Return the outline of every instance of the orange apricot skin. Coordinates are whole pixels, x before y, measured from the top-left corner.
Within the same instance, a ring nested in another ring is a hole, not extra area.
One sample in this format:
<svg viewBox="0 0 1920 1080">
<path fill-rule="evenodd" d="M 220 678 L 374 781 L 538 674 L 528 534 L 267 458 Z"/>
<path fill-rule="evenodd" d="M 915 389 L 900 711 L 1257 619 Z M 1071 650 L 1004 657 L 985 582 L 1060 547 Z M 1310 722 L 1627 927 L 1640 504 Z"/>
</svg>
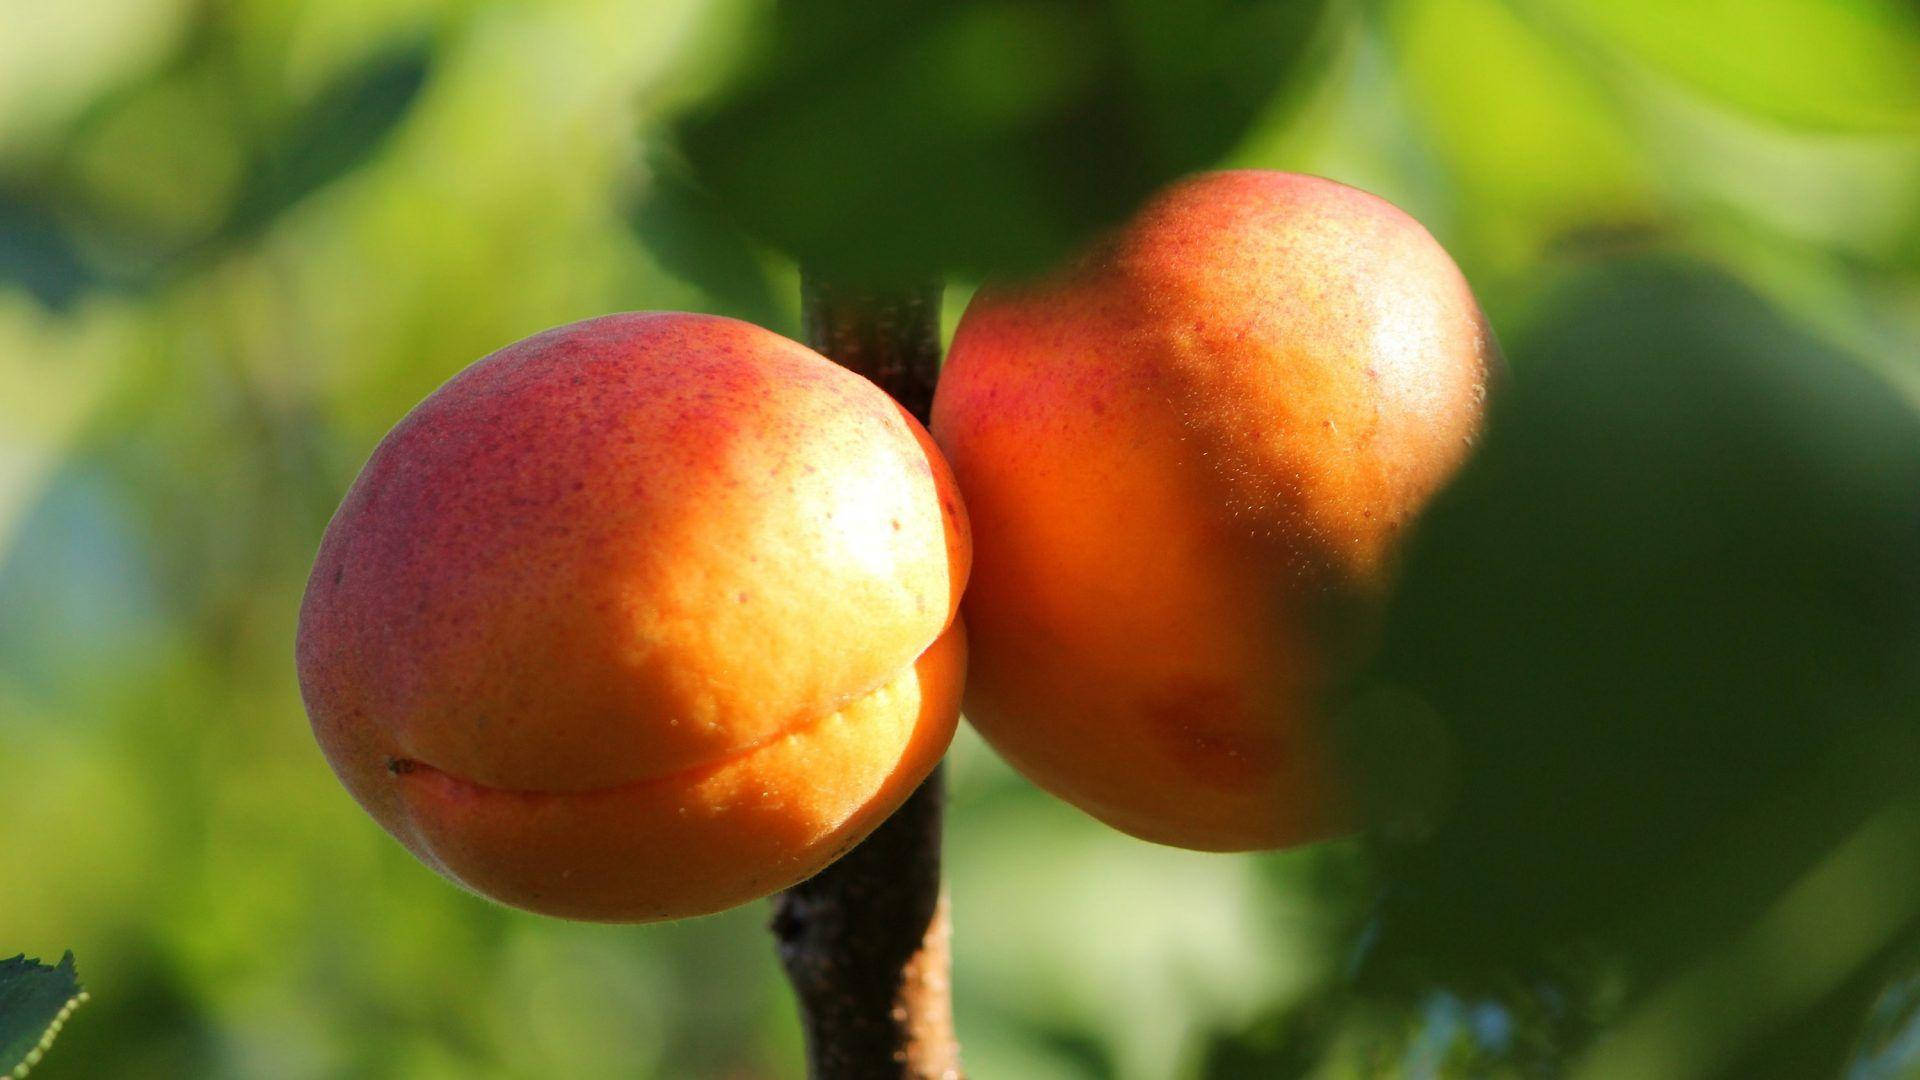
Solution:
<svg viewBox="0 0 1920 1080">
<path fill-rule="evenodd" d="M 415 408 L 377 447 L 325 532 L 303 603 L 295 648 L 303 698 L 320 748 L 357 802 L 424 862 L 483 896 L 540 913 L 599 921 L 653 921 L 721 911 L 810 877 L 879 824 L 937 764 L 955 730 L 967 643 L 956 613 L 971 561 L 967 521 L 949 470 L 923 428 L 873 384 L 796 343 L 738 320 L 676 313 L 627 313 L 563 326 L 513 344 L 466 368 Z"/>
<path fill-rule="evenodd" d="M 1319 178 L 1260 170 L 1197 175 L 1166 190 L 1076 266 L 1037 284 L 982 289 L 962 317 L 935 395 L 931 427 L 965 494 L 977 547 L 965 605 L 972 650 L 964 713 L 987 740 L 1033 782 L 1140 839 L 1201 850 L 1267 850 L 1339 835 L 1359 826 L 1358 800 L 1327 718 L 1341 684 L 1363 657 L 1391 581 L 1395 551 L 1418 512 L 1462 464 L 1479 433 L 1496 347 L 1470 290 L 1449 257 L 1417 222 L 1377 197 Z"/>
</svg>

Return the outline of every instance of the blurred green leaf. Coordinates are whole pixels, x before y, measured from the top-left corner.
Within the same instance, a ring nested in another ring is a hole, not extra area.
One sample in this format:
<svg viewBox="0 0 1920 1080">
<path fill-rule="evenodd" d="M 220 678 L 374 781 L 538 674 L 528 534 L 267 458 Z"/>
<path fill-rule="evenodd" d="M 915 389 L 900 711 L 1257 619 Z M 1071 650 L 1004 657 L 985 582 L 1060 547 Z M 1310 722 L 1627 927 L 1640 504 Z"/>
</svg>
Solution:
<svg viewBox="0 0 1920 1080">
<path fill-rule="evenodd" d="M 234 45 L 204 23 L 158 71 L 134 79 L 101 98 L 76 127 L 69 153 L 56 166 L 0 187 L 0 283 L 17 282 L 54 310 L 67 307 L 87 290 L 104 286 L 144 289 L 191 271 L 205 258 L 246 243 L 302 199 L 370 160 L 418 98 L 431 69 L 432 43 L 419 37 L 397 40 L 330 80 L 305 104 L 265 133 L 241 140 L 251 103 L 235 99 L 222 73 Z"/>
<path fill-rule="evenodd" d="M 1647 994 L 1576 1066 L 1573 1080 L 1606 1080 L 1625 1075 L 1653 1080 L 1705 1076 L 1781 1080 L 1838 1074 L 1848 1039 L 1865 1007 L 1848 989 L 1874 968 L 1875 956 L 1919 926 L 1920 888 L 1920 798 L 1897 797 L 1836 845 L 1733 938 L 1707 937 L 1686 967 Z M 1899 749 L 1910 767 L 1916 756 L 1911 746 Z"/>
<path fill-rule="evenodd" d="M 240 190 L 244 160 L 242 141 L 246 104 L 232 100 L 229 80 L 220 77 L 222 55 L 213 34 L 201 34 L 164 69 L 99 103 L 76 134 L 57 177 L 50 182 L 65 212 L 85 227 L 90 241 L 110 247 L 112 261 L 145 267 L 196 247 L 223 225 Z"/>
<path fill-rule="evenodd" d="M 1908 971 L 1891 981 L 1873 1002 L 1848 1066 L 1845 1080 L 1907 1080 L 1920 1075 L 1920 971 Z"/>
<path fill-rule="evenodd" d="M 0 188 L 0 287 L 15 286 L 23 288 L 44 305 L 57 310 L 66 308 L 99 280 L 82 255 L 72 233 L 54 217 L 51 209 L 29 195 Z"/>
<path fill-rule="evenodd" d="M 368 160 L 405 116 L 427 81 L 433 56 L 431 40 L 420 39 L 393 44 L 329 81 L 300 112 L 296 113 L 251 161 L 226 229 L 233 238 L 242 238 L 261 228 L 303 198 Z"/>
<path fill-rule="evenodd" d="M 1514 367 L 1480 457 L 1437 506 L 1418 540 L 1375 675 L 1424 700 L 1452 727 L 1459 766 L 1458 799 L 1431 842 L 1387 848 L 1387 897 L 1368 972 L 1382 985 L 1470 987 L 1483 980 L 1534 979 L 1570 949 L 1595 951 L 1592 978 L 1554 977 L 1576 999 L 1621 971 L 1640 985 L 1744 927 L 1890 798 L 1920 781 L 1920 738 L 1913 703 L 1920 698 L 1920 480 L 1920 414 L 1875 375 L 1812 337 L 1721 272 L 1684 260 L 1645 257 L 1598 264 L 1567 281 L 1508 344 Z"/>
<path fill-rule="evenodd" d="M 697 174 L 741 221 L 791 254 L 857 276 L 905 280 L 948 271 L 974 277 L 1039 269 L 1097 228 L 1119 220 L 1155 187 L 1221 158 L 1303 64 L 1329 7 L 1325 0 L 1013 0 L 978 3 L 944 0 L 908 5 L 798 0 L 782 4 L 754 63 L 714 102 L 683 120 L 677 134 Z"/>
<path fill-rule="evenodd" d="M 1539 245 L 1571 230 L 1594 231 L 1638 228 L 1656 214 L 1651 165 L 1602 85 L 1517 16 L 1503 0 L 1396 0 L 1388 6 L 1387 34 L 1401 62 L 1410 109 L 1422 120 L 1422 129 L 1496 257 L 1509 263 L 1536 259 Z"/>
<path fill-rule="evenodd" d="M 697 184 L 683 161 L 661 149 L 650 156 L 648 184 L 630 215 L 635 234 L 662 268 L 709 294 L 730 315 L 780 332 L 791 319 L 775 298 L 773 281 L 750 239 L 729 219 L 712 195 Z"/>
<path fill-rule="evenodd" d="M 1791 124 L 1831 129 L 1920 131 L 1920 8 L 1900 0 L 1774 0 L 1761 4 L 1722 0 L 1675 4 L 1652 0 L 1508 0 L 1519 6 L 1559 16 L 1692 86 L 1738 107 Z"/>
<path fill-rule="evenodd" d="M 1920 676 L 1910 665 L 1920 634 L 1920 416 L 1876 376 L 1808 336 L 1743 287 L 1696 263 L 1650 259 L 1617 261 L 1577 275 L 1509 345 L 1514 377 L 1495 403 L 1490 436 L 1478 460 L 1436 508 L 1417 544 L 1379 668 L 1428 701 L 1453 727 L 1461 760 L 1460 800 L 1433 844 L 1408 849 L 1403 912 L 1430 942 L 1505 955 L 1607 920 L 1637 891 L 1679 870 L 1707 829 L 1784 778 L 1802 777 L 1837 741 L 1911 715 Z M 1842 821 L 1801 821 L 1775 839 L 1845 826 L 1880 786 L 1861 774 L 1859 788 L 1827 809 Z"/>
<path fill-rule="evenodd" d="M 1326 1059 L 1344 1011 L 1345 999 L 1329 996 L 1302 1006 L 1296 1005 L 1267 1014 L 1252 1024 L 1212 1033 L 1206 1043 L 1198 1073 L 1208 1080 L 1232 1080 L 1257 1076 L 1277 1080 L 1299 1080 L 1310 1075 L 1315 1067 Z"/>
<path fill-rule="evenodd" d="M 79 984 L 72 951 L 67 951 L 57 966 L 49 967 L 22 955 L 0 960 L 0 1069 L 11 1069 L 7 1075 L 23 1079 L 52 1044 L 72 1011 L 88 998 Z"/>
</svg>

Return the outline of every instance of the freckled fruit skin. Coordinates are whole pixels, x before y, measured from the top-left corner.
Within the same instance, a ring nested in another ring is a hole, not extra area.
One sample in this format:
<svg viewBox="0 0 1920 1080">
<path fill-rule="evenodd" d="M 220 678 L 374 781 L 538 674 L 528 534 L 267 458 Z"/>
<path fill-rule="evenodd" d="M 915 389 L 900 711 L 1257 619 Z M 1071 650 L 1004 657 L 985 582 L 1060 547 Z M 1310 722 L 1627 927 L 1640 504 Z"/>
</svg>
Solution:
<svg viewBox="0 0 1920 1080">
<path fill-rule="evenodd" d="M 938 387 L 930 427 L 958 477 L 976 535 L 975 566 L 964 607 L 973 648 L 965 714 L 986 739 L 1031 780 L 1114 826 L 1143 839 L 1203 850 L 1264 850 L 1340 834 L 1359 824 L 1326 717 L 1330 698 L 1363 655 L 1389 583 L 1396 545 L 1417 513 L 1465 459 L 1479 430 L 1494 346 L 1474 299 L 1452 261 L 1419 224 L 1379 198 L 1317 177 L 1243 170 L 1195 176 L 1158 194 L 1135 219 L 1066 273 L 1031 286 L 983 289 L 963 315 Z"/>
<path fill-rule="evenodd" d="M 326 530 L 302 606 L 296 651 L 302 692 L 317 739 L 340 779 L 374 818 L 423 861 L 470 889 L 512 906 L 575 919 L 646 922 L 715 912 L 786 887 L 817 872 L 883 820 L 938 763 L 956 723 L 967 648 L 955 612 L 971 560 L 966 520 L 948 468 L 921 427 L 875 385 L 794 342 L 730 318 L 640 312 L 598 318 L 540 333 L 474 363 L 422 402 L 380 443 Z"/>
</svg>

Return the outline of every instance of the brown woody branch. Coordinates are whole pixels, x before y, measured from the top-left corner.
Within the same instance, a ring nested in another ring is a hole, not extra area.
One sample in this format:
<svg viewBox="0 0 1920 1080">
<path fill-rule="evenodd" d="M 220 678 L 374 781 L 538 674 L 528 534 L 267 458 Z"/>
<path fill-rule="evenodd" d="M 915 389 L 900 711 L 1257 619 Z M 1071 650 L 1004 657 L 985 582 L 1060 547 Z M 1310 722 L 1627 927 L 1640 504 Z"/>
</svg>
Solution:
<svg viewBox="0 0 1920 1080">
<path fill-rule="evenodd" d="M 944 773 L 939 767 L 875 833 L 821 873 L 775 897 L 771 930 L 799 1003 L 812 1080 L 960 1080 L 962 1075 L 952 1021 L 948 911 L 939 876 Z M 937 284 L 902 290 L 877 290 L 840 284 L 807 267 L 801 281 L 805 338 L 816 350 L 875 382 L 925 422 L 939 363 L 939 289 Z"/>
</svg>

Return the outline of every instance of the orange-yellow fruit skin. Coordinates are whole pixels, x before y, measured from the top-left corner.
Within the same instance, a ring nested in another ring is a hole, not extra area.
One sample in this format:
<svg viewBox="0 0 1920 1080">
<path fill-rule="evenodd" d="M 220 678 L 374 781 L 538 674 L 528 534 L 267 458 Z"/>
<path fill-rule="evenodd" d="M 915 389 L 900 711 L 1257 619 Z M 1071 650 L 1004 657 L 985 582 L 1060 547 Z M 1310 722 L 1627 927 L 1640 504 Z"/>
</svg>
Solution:
<svg viewBox="0 0 1920 1080">
<path fill-rule="evenodd" d="M 1418 223 L 1377 197 L 1319 178 L 1260 170 L 1198 175 L 1159 194 L 1129 224 L 1068 272 L 1031 286 L 983 289 L 963 315 L 937 390 L 931 426 L 965 494 L 978 547 L 964 608 L 973 644 L 965 714 L 994 747 L 1032 780 L 1121 830 L 1152 841 L 1205 850 L 1264 850 L 1335 835 L 1357 826 L 1355 801 L 1326 721 L 1329 697 L 1358 660 L 1389 583 L 1396 545 L 1421 508 L 1462 463 L 1479 431 L 1494 348 L 1473 296 L 1451 260 Z"/>
<path fill-rule="evenodd" d="M 535 335 L 475 363 L 424 400 L 379 445 L 327 528 L 302 607 L 296 652 L 303 696 L 321 749 L 357 801 L 422 860 L 475 891 L 526 910 L 587 920 L 646 921 L 712 913 L 785 887 L 814 874 L 886 817 L 941 758 L 955 727 L 967 649 L 956 611 L 971 561 L 967 522 L 947 466 L 922 428 L 876 386 L 800 345 L 735 319 L 639 312 L 593 319 Z"/>
</svg>

